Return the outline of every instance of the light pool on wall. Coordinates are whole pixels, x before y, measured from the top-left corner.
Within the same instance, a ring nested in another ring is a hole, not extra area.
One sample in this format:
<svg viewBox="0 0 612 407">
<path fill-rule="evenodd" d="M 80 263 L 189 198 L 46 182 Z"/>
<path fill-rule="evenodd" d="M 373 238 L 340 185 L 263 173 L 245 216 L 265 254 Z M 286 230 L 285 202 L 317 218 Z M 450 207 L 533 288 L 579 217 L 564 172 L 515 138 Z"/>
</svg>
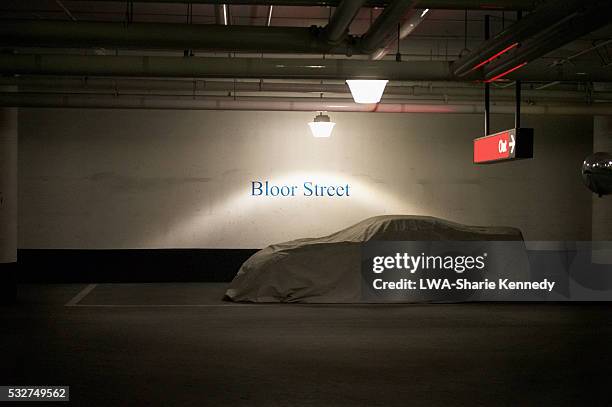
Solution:
<svg viewBox="0 0 612 407">
<path fill-rule="evenodd" d="M 297 192 L 295 197 L 253 197 L 252 190 L 253 174 L 246 174 L 239 187 L 226 191 L 215 206 L 205 211 L 198 211 L 187 214 L 169 226 L 163 235 L 153 236 L 147 244 L 153 247 L 167 245 L 169 241 L 176 247 L 193 247 L 194 242 L 203 247 L 219 247 L 248 248 L 263 247 L 271 243 L 306 237 L 323 236 L 372 216 L 387 214 L 425 214 L 416 204 L 399 198 L 394 192 L 381 185 L 372 184 L 362 177 L 350 174 L 306 171 L 296 171 L 283 176 L 266 178 L 262 176 L 259 181 L 267 180 L 276 185 L 299 185 L 301 190 L 304 182 L 311 182 L 319 185 L 348 187 L 349 196 L 335 197 L 309 197 Z M 332 217 L 336 222 L 316 222 L 324 213 L 326 218 Z M 264 236 L 260 233 L 262 229 L 268 230 Z M 236 236 L 240 236 L 240 243 L 236 243 Z"/>
</svg>

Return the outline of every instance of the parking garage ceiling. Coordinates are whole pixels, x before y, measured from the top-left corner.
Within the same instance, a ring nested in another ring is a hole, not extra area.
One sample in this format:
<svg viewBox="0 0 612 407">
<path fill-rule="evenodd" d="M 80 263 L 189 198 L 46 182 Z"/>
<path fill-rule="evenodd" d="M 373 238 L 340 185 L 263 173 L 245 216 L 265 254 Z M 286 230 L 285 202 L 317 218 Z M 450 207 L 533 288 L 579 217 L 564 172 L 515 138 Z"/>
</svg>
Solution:
<svg viewBox="0 0 612 407">
<path fill-rule="evenodd" d="M 106 1 L 37 0 L 33 1 L 4 1 L 0 7 L 0 45 L 4 51 L 0 57 L 0 85 L 9 86 L 0 96 L 0 104 L 34 105 L 45 97 L 52 104 L 67 97 L 114 98 L 113 105 L 123 98 L 167 98 L 199 98 L 261 98 L 262 102 L 285 98 L 337 100 L 350 97 L 343 81 L 350 78 L 389 79 L 391 83 L 382 103 L 476 103 L 482 81 L 493 81 L 493 94 L 503 104 L 515 79 L 526 81 L 524 99 L 531 104 L 563 104 L 607 105 L 611 98 L 608 82 L 612 82 L 612 4 L 608 1 L 549 0 L 545 1 L 410 0 L 374 1 L 239 0 L 235 1 Z M 490 20 L 490 40 L 484 40 L 485 16 Z"/>
</svg>

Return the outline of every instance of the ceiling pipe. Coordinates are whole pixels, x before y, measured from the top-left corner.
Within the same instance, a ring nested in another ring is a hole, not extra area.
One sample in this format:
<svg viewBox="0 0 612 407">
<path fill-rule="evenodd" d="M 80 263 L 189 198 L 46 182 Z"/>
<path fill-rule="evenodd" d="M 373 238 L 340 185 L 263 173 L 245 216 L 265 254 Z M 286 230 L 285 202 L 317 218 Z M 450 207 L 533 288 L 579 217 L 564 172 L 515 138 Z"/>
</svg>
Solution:
<svg viewBox="0 0 612 407">
<path fill-rule="evenodd" d="M 134 23 L 127 25 L 122 23 L 81 21 L 73 22 L 30 20 L 0 20 L 0 46 L 20 47 L 92 48 L 90 47 L 140 49 L 168 49 L 249 52 L 334 54 L 363 53 L 369 54 L 388 45 L 395 37 L 396 27 L 407 11 L 413 7 L 417 0 L 395 0 L 387 6 L 360 41 L 360 47 L 354 49 L 352 42 L 345 34 L 352 20 L 365 0 L 347 0 L 339 5 L 327 28 L 322 31 L 316 27 L 283 27 L 237 26 L 227 27 L 230 23 L 229 5 L 223 2 L 215 7 L 217 25 L 191 24 Z"/>
<path fill-rule="evenodd" d="M 301 53 L 326 54 L 345 53 L 349 44 L 339 41 L 337 49 L 319 36 L 320 29 L 316 27 L 295 27 L 229 26 L 206 24 L 132 23 L 128 25 L 121 23 L 99 22 L 72 22 L 29 20 L 0 20 L 0 46 L 14 47 L 18 46 L 31 47 L 88 48 L 94 47 L 144 49 L 194 49 L 214 51 Z"/>
<path fill-rule="evenodd" d="M 413 32 L 419 25 L 424 19 L 429 10 L 427 9 L 415 9 L 408 13 L 409 15 L 401 25 L 399 29 L 399 40 L 401 41 Z M 384 47 L 380 48 L 371 55 L 372 60 L 379 60 L 384 58 L 388 53 L 393 52 L 393 40 Z"/>
<path fill-rule="evenodd" d="M 160 94 L 200 95 L 206 92 L 222 92 L 226 94 L 234 91 L 244 93 L 278 93 L 345 94 L 350 97 L 345 84 L 254 81 L 205 80 L 120 79 L 101 78 L 19 77 L 17 78 L 0 78 L 0 86 L 19 86 L 19 92 L 54 93 L 88 93 L 125 94 L 143 93 L 147 94 L 162 93 Z M 385 90 L 385 96 L 397 96 L 449 98 L 480 98 L 482 94 L 481 85 L 454 84 L 450 83 L 434 84 L 425 83 L 408 85 L 388 85 Z M 527 101 L 535 100 L 584 100 L 588 97 L 584 91 L 566 90 L 550 90 L 524 89 L 522 98 Z M 496 99 L 514 99 L 514 89 L 502 89 L 492 88 L 491 93 Z M 612 101 L 612 92 L 592 91 L 589 97 L 593 100 L 604 101 Z"/>
<path fill-rule="evenodd" d="M 223 97 L 195 99 L 192 97 L 176 98 L 142 96 L 138 97 L 119 97 L 72 95 L 52 95 L 6 93 L 0 93 L 0 106 L 48 108 L 91 108 L 189 110 L 237 110 L 260 111 L 308 111 L 400 113 L 481 113 L 483 108 L 481 103 L 452 104 L 436 103 L 396 103 L 358 104 L 347 100 L 327 99 L 317 99 L 310 101 L 303 101 L 292 98 L 273 98 L 243 97 L 239 98 Z M 576 104 L 574 105 L 533 105 L 524 107 L 523 113 L 528 114 L 603 115 L 612 115 L 612 104 L 592 105 Z M 514 104 L 495 104 L 492 109 L 493 113 L 513 113 Z"/>
<path fill-rule="evenodd" d="M 408 12 L 413 9 L 417 1 L 415 0 L 395 0 L 385 8 L 379 16 L 373 23 L 365 34 L 361 38 L 359 42 L 359 49 L 364 53 L 371 54 L 380 48 L 384 48 L 397 37 L 397 26 Z"/>
<path fill-rule="evenodd" d="M 467 75 L 486 61 L 499 56 L 513 48 L 519 43 L 561 21 L 569 18 L 586 3 L 592 3 L 594 0 L 562 0 L 558 1 L 550 1 L 523 18 L 518 22 L 510 26 L 483 43 L 477 48 L 454 62 L 452 67 L 454 75 L 463 76 Z"/>
<path fill-rule="evenodd" d="M 476 75 L 470 75 L 460 78 L 454 77 L 451 73 L 449 61 L 376 61 L 351 59 L 253 58 L 189 57 L 139 56 L 59 55 L 55 54 L 0 54 L 0 75 L 38 75 L 106 77 L 175 78 L 244 78 L 269 79 L 312 79 L 321 80 L 332 79 L 343 80 L 347 78 L 362 79 L 387 79 L 393 81 L 473 81 L 481 78 Z M 602 69 L 590 73 L 588 77 L 566 72 L 562 68 L 544 71 L 527 71 L 513 77 L 528 81 L 542 82 L 563 81 L 582 82 L 586 80 L 598 82 L 612 82 L 612 70 Z"/>
<path fill-rule="evenodd" d="M 393 61 L 377 61 L 342 59 L 300 59 L 234 58 L 196 57 L 184 58 L 178 57 L 144 56 L 95 56 L 40 54 L 36 55 L 17 55 L 0 54 L 0 74 L 79 76 L 169 77 L 186 78 L 241 78 L 344 79 L 348 78 L 365 79 L 410 80 L 451 80 L 449 63 L 440 61 L 397 62 Z"/>
<path fill-rule="evenodd" d="M 234 96 L 231 92 L 224 90 L 213 91 L 209 90 L 192 92 L 188 91 L 155 91 L 151 90 L 123 91 L 119 92 L 109 89 L 102 90 L 64 89 L 51 90 L 31 89 L 20 89 L 18 93 L 22 95 L 53 96 L 117 97 L 126 98 L 145 97 L 156 98 L 181 99 L 185 98 L 200 99 Z M 431 103 L 460 104 L 481 102 L 482 96 L 469 93 L 464 94 L 418 91 L 413 94 L 404 93 L 388 94 L 383 98 L 382 103 L 413 103 L 424 104 Z M 573 96 L 565 96 L 553 94 L 546 97 L 528 97 L 531 105 L 553 104 L 558 105 L 571 105 L 579 103 L 612 103 L 609 93 L 606 99 L 595 97 L 589 98 L 585 95 Z M 243 90 L 233 89 L 242 98 L 247 97 L 285 99 L 292 98 L 296 101 L 314 101 L 322 97 L 320 93 L 310 92 L 310 95 L 306 95 L 302 92 L 274 91 L 263 91 Z M 323 98 L 337 100 L 354 100 L 350 93 L 336 92 L 338 93 L 326 93 Z M 515 101 L 514 96 L 504 95 L 496 95 L 496 103 L 510 103 Z"/>
<path fill-rule="evenodd" d="M 421 0 L 420 4 L 423 8 L 438 9 L 452 9 L 457 10 L 472 9 L 491 10 L 492 8 L 496 10 L 531 10 L 535 8 L 539 0 L 495 0 L 494 5 L 491 0 Z M 220 4 L 243 5 L 268 5 L 291 6 L 321 6 L 336 7 L 340 4 L 342 0 L 137 0 L 134 2 L 147 3 L 166 3 L 183 4 L 187 3 L 198 4 Z M 393 1 L 389 0 L 368 0 L 365 5 L 367 7 L 386 7 Z M 92 0 L 90 1 L 111 2 L 115 2 L 118 0 Z"/>
<path fill-rule="evenodd" d="M 335 10 L 328 24 L 323 31 L 323 35 L 326 41 L 335 44 L 346 38 L 350 24 L 354 19 L 361 8 L 365 4 L 365 0 L 343 0 Z"/>
<path fill-rule="evenodd" d="M 506 57 L 501 59 L 487 67 L 486 74 L 486 80 L 492 80 L 503 77 L 505 72 L 510 72 L 516 67 L 521 67 L 530 62 L 576 39 L 605 26 L 611 22 L 612 8 L 612 1 L 608 0 L 604 0 L 596 2 L 589 2 L 593 6 L 584 9 L 577 13 L 571 18 L 564 21 L 546 30 L 541 32 L 530 39 L 522 43 L 520 47 Z"/>
</svg>

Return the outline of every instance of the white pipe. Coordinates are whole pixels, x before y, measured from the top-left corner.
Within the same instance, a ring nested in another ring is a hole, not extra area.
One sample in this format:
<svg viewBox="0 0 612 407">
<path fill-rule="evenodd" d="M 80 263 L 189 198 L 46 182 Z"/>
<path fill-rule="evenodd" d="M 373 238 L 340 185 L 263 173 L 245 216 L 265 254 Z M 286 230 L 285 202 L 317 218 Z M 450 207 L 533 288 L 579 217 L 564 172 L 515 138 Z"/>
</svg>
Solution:
<svg viewBox="0 0 612 407">
<path fill-rule="evenodd" d="M 471 103 L 460 104 L 430 103 L 402 103 L 359 104 L 343 99 L 324 99 L 302 100 L 293 98 L 223 97 L 194 98 L 189 96 L 181 98 L 174 97 L 122 96 L 115 97 L 109 96 L 24 94 L 10 92 L 0 93 L 0 106 L 63 108 L 97 108 L 142 109 L 193 110 L 238 110 L 261 111 L 319 111 L 342 112 L 411 113 L 483 113 L 483 105 Z M 545 104 L 525 106 L 522 111 L 526 114 L 584 115 L 612 115 L 612 104 L 598 104 L 590 105 L 582 104 L 562 105 Z M 514 113 L 514 106 L 511 102 L 507 104 L 497 104 L 492 106 L 492 113 Z"/>
<path fill-rule="evenodd" d="M 161 80 L 88 78 L 87 80 L 71 78 L 7 78 L 0 81 L 0 85 L 4 84 L 19 85 L 19 92 L 60 93 L 92 93 L 132 95 L 142 93 L 150 95 L 157 94 L 182 96 L 187 95 L 204 95 L 207 93 L 216 92 L 289 93 L 338 94 L 344 94 L 351 98 L 347 84 L 336 84 L 248 81 L 196 80 Z M 385 96 L 397 95 L 414 97 L 431 97 L 460 99 L 464 98 L 471 99 L 482 96 L 481 86 L 436 86 L 432 85 L 386 86 Z M 560 99 L 577 101 L 586 100 L 586 93 L 582 91 L 558 90 L 524 90 L 523 100 L 538 101 Z M 515 98 L 514 89 L 493 89 L 492 95 L 498 98 Z M 612 92 L 592 92 L 591 100 L 612 100 Z"/>
<path fill-rule="evenodd" d="M 128 55 L 112 56 L 82 55 L 32 54 L 0 54 L 0 75 L 51 75 L 62 76 L 164 78 L 229 78 L 337 80 L 352 79 L 386 79 L 392 81 L 452 81 L 457 79 L 450 73 L 450 62 L 440 61 L 408 61 L 400 62 L 384 60 L 376 61 L 349 59 L 283 58 L 240 58 L 201 57 L 137 56 Z M 553 70 L 545 71 L 533 71 L 521 72 L 521 80 L 526 81 L 583 81 L 587 79 L 574 73 Z M 594 82 L 603 82 L 610 81 L 611 73 L 606 70 L 596 70 L 589 74 L 588 79 Z M 477 79 L 479 75 L 462 77 L 461 81 L 471 81 Z"/>
<path fill-rule="evenodd" d="M 422 61 L 414 62 L 376 61 L 341 59 L 293 59 L 193 57 L 189 58 L 158 56 L 119 56 L 28 54 L 0 55 L 0 74 L 95 76 L 198 78 L 245 78 L 340 79 L 375 79 L 384 78 L 390 80 L 450 80 L 450 63 L 441 61 Z"/>
<path fill-rule="evenodd" d="M 428 9 L 416 9 L 411 11 L 408 17 L 401 25 L 399 31 L 399 41 L 405 38 L 413 32 L 424 19 L 427 13 L 425 10 L 430 10 Z M 379 60 L 384 58 L 387 54 L 392 52 L 394 44 L 397 46 L 397 43 L 392 42 L 384 47 L 379 49 L 372 54 L 371 59 L 375 60 Z"/>
<path fill-rule="evenodd" d="M 231 92 L 243 97 L 274 98 L 293 98 L 306 100 L 315 98 L 315 94 L 318 98 L 322 92 L 312 92 L 280 90 L 267 90 L 241 89 L 237 87 L 234 89 L 220 90 L 188 91 L 126 90 L 118 92 L 111 89 L 102 90 L 84 89 L 65 89 L 48 91 L 43 89 L 23 89 L 19 94 L 66 95 L 82 95 L 92 97 L 98 96 L 141 97 L 170 97 L 181 98 L 188 97 L 195 98 L 227 96 Z M 425 103 L 429 101 L 450 103 L 481 102 L 482 98 L 481 94 L 432 92 L 416 91 L 412 93 L 393 93 L 385 94 L 381 103 L 397 103 L 399 98 L 401 103 Z M 586 96 L 570 96 L 561 94 L 554 94 L 540 97 L 530 96 L 524 98 L 533 104 L 565 104 L 586 103 Z M 333 92 L 325 91 L 324 97 L 334 99 L 353 99 L 352 95 L 343 91 Z M 513 95 L 503 94 L 495 94 L 495 102 L 513 102 L 515 99 Z M 599 103 L 612 103 L 612 98 L 609 94 L 606 98 L 593 96 L 592 101 Z"/>
</svg>

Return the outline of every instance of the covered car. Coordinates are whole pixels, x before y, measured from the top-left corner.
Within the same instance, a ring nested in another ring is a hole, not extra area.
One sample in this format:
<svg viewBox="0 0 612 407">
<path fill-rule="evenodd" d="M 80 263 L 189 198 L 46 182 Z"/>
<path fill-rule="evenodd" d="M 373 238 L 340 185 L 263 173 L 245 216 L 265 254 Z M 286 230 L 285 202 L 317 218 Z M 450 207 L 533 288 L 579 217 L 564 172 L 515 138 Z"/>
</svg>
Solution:
<svg viewBox="0 0 612 407">
<path fill-rule="evenodd" d="M 225 299 L 240 302 L 291 302 L 314 303 L 353 303 L 364 302 L 362 296 L 362 278 L 361 274 L 362 248 L 365 243 L 373 241 L 523 241 L 521 230 L 510 227 L 492 227 L 468 226 L 433 217 L 398 215 L 388 215 L 369 218 L 348 228 L 324 237 L 300 239 L 271 245 L 257 252 L 244 263 L 226 291 Z"/>
</svg>

